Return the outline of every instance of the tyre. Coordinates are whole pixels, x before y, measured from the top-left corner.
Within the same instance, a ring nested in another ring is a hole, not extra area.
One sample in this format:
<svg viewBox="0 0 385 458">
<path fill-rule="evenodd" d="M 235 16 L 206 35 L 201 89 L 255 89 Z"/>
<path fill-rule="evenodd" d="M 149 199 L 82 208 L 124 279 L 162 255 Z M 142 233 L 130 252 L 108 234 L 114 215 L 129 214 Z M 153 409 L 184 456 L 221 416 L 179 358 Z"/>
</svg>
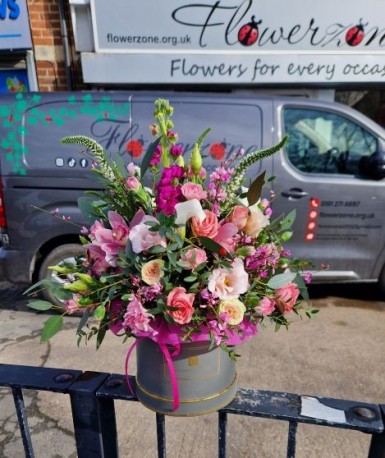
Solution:
<svg viewBox="0 0 385 458">
<path fill-rule="evenodd" d="M 44 259 L 40 267 L 38 275 L 38 280 L 40 281 L 44 279 L 53 279 L 64 284 L 65 280 L 54 271 L 48 268 L 50 266 L 59 265 L 64 262 L 74 264 L 76 263 L 76 258 L 81 257 L 85 258 L 86 254 L 86 251 L 82 245 L 74 243 L 70 244 L 66 244 L 59 246 L 51 251 Z M 64 304 L 47 290 L 43 290 L 42 295 L 44 299 L 62 308 Z"/>
<path fill-rule="evenodd" d="M 385 267 L 384 265 L 379 276 L 377 286 L 378 291 L 380 298 L 384 298 L 385 296 Z"/>
</svg>

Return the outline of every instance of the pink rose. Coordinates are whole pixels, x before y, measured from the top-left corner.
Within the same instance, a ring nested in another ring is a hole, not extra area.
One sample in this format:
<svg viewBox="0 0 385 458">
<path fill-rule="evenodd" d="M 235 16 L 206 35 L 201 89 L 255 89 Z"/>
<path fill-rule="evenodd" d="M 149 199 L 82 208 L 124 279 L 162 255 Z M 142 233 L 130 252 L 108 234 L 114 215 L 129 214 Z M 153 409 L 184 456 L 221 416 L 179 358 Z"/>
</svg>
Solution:
<svg viewBox="0 0 385 458">
<path fill-rule="evenodd" d="M 135 253 L 139 253 L 145 251 L 154 246 L 160 245 L 166 247 L 166 242 L 164 238 L 162 238 L 158 232 L 150 230 L 150 226 L 145 223 L 148 222 L 154 222 L 158 223 L 157 219 L 151 216 L 145 215 L 138 224 L 132 227 L 129 234 L 129 238 L 132 244 L 132 248 Z"/>
<path fill-rule="evenodd" d="M 249 284 L 247 271 L 246 273 L 242 260 L 243 259 L 237 258 L 233 261 L 231 269 L 221 267 L 214 269 L 208 280 L 208 290 L 211 292 L 216 294 L 220 299 L 237 298 L 248 290 Z"/>
<path fill-rule="evenodd" d="M 167 312 L 174 320 L 177 324 L 186 324 L 190 322 L 192 318 L 194 311 L 193 304 L 195 297 L 195 295 L 191 293 L 187 294 L 185 288 L 181 287 L 176 287 L 168 294 L 167 301 L 167 305 L 170 307 L 176 308 L 176 310 L 171 310 Z"/>
<path fill-rule="evenodd" d="M 180 261 L 187 264 L 185 268 L 188 269 L 192 270 L 199 266 L 201 264 L 206 262 L 207 261 L 207 257 L 206 253 L 203 249 L 197 248 L 192 248 L 185 252 L 181 257 Z"/>
<path fill-rule="evenodd" d="M 246 225 L 249 215 L 249 211 L 247 207 L 241 206 L 235 206 L 233 210 L 227 219 L 227 221 L 234 224 L 238 229 L 239 230 L 243 230 Z"/>
<path fill-rule="evenodd" d="M 201 200 L 202 199 L 206 199 L 207 197 L 207 192 L 203 189 L 202 185 L 189 182 L 186 183 L 181 186 L 182 195 L 188 200 L 195 199 Z"/>
<path fill-rule="evenodd" d="M 134 176 L 130 176 L 126 181 L 126 185 L 129 190 L 135 190 L 139 189 L 141 184 L 140 184 L 139 180 L 135 177 Z"/>
<path fill-rule="evenodd" d="M 255 308 L 255 311 L 263 315 L 263 316 L 267 316 L 274 312 L 275 308 L 275 303 L 273 299 L 268 297 L 264 297 L 259 303 L 260 305 Z"/>
<path fill-rule="evenodd" d="M 208 210 L 204 210 L 205 215 L 206 215 L 205 219 L 201 222 L 197 217 L 193 217 L 191 226 L 193 234 L 197 237 L 204 236 L 210 238 L 214 238 L 218 233 L 220 227 L 217 216 L 212 212 Z"/>
<path fill-rule="evenodd" d="M 286 313 L 291 312 L 298 299 L 300 291 L 295 283 L 290 283 L 275 290 L 275 298 L 277 307 L 282 314 Z"/>
</svg>

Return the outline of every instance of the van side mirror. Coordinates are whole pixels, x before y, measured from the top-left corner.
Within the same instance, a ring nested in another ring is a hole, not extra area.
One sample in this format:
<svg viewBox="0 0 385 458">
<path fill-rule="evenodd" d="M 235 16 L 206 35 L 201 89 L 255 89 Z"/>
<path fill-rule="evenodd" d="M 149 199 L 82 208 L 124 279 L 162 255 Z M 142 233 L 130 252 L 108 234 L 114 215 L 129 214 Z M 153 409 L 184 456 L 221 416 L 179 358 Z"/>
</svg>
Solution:
<svg viewBox="0 0 385 458">
<path fill-rule="evenodd" d="M 384 144 L 379 143 L 379 150 L 369 156 L 362 157 L 359 163 L 359 172 L 361 176 L 372 179 L 380 180 L 385 178 L 385 151 Z"/>
</svg>

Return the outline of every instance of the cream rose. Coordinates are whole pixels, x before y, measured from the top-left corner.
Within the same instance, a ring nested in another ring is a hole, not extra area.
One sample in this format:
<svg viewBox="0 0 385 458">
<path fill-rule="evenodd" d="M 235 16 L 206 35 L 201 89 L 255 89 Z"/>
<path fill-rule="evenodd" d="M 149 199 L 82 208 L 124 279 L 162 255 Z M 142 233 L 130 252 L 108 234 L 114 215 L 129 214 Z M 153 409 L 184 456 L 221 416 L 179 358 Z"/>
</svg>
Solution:
<svg viewBox="0 0 385 458">
<path fill-rule="evenodd" d="M 244 315 L 246 308 L 244 304 L 237 299 L 232 298 L 221 301 L 219 305 L 219 313 L 226 313 L 227 317 L 226 320 L 228 324 L 232 325 L 236 325 L 240 324 L 243 320 Z"/>
<path fill-rule="evenodd" d="M 157 260 L 152 260 L 144 264 L 141 269 L 141 275 L 142 279 L 146 284 L 151 285 L 157 284 L 164 275 L 163 267 L 164 269 L 164 261 L 159 259 L 155 259 Z"/>
</svg>

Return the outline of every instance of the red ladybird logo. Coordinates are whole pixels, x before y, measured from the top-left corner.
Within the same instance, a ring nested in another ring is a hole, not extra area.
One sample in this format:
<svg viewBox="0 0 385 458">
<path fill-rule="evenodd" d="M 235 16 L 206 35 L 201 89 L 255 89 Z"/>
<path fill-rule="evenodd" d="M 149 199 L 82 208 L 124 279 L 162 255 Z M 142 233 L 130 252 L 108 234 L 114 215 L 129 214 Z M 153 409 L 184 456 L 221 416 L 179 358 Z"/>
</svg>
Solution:
<svg viewBox="0 0 385 458">
<path fill-rule="evenodd" d="M 356 46 L 360 44 L 364 38 L 364 28 L 366 24 L 365 25 L 362 23 L 362 19 L 361 18 L 359 24 L 356 25 L 348 29 L 345 36 L 346 43 L 350 46 Z"/>
<path fill-rule="evenodd" d="M 226 149 L 226 145 L 223 141 L 222 143 L 215 143 L 210 146 L 209 152 L 212 157 L 217 160 L 221 160 L 225 157 Z"/>
<path fill-rule="evenodd" d="M 257 22 L 255 20 L 255 16 L 251 16 L 251 22 L 248 23 L 244 25 L 239 29 L 238 34 L 238 41 L 244 46 L 250 46 L 254 44 L 257 40 L 259 35 L 258 25 L 260 25 L 262 21 L 263 20 L 261 20 Z"/>
<path fill-rule="evenodd" d="M 127 153 L 132 155 L 133 158 L 137 158 L 137 157 L 141 156 L 141 155 L 143 151 L 143 141 L 141 140 L 130 140 L 126 145 L 126 151 Z"/>
</svg>

